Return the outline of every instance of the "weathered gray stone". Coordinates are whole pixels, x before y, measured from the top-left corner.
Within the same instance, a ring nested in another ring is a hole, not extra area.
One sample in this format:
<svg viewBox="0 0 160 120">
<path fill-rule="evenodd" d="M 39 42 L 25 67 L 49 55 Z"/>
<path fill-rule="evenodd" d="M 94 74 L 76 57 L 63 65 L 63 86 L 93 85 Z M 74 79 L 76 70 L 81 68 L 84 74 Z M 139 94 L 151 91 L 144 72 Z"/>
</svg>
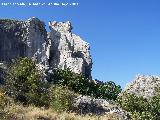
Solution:
<svg viewBox="0 0 160 120">
<path fill-rule="evenodd" d="M 28 57 L 32 58 L 36 60 L 39 68 L 45 70 L 45 69 L 54 68 L 52 69 L 58 68 L 63 69 L 70 68 L 73 72 L 77 73 L 81 73 L 85 75 L 86 77 L 91 78 L 91 75 L 92 61 L 89 49 L 89 44 L 81 39 L 79 36 L 77 36 L 71 32 L 72 28 L 71 23 L 69 22 L 50 22 L 49 25 L 51 32 L 47 33 L 46 29 L 45 28 L 45 24 L 37 18 L 33 17 L 25 21 L 12 20 L 6 19 L 0 19 L 0 62 L 9 62 L 13 59 L 14 59 L 18 57 Z"/>
<path fill-rule="evenodd" d="M 96 115 L 95 114 L 99 115 L 112 114 L 116 114 L 119 118 L 119 120 L 130 120 L 130 118 L 129 114 L 125 111 L 123 110 L 115 104 L 113 103 L 115 102 L 108 101 L 104 99 L 95 99 L 88 96 L 83 96 L 82 95 L 78 96 L 78 97 L 74 99 L 73 110 L 81 114 L 92 114 Z"/>
<path fill-rule="evenodd" d="M 47 60 L 46 58 L 47 58 L 45 54 L 46 50 L 45 50 L 46 48 L 47 32 L 46 32 L 44 23 L 37 18 L 32 18 L 25 21 L 21 21 L 5 19 L 1 19 L 0 22 L 0 61 L 4 61 L 8 62 L 12 59 L 14 59 L 18 57 L 32 57 L 37 60 L 37 63 L 41 63 L 46 64 Z"/>
<path fill-rule="evenodd" d="M 71 32 L 72 28 L 71 23 L 69 22 L 57 22 L 53 21 L 55 22 L 49 22 L 49 26 L 51 30 L 50 34 L 47 36 L 49 37 L 47 54 L 49 59 L 50 65 L 51 66 L 54 68 L 58 68 L 63 69 L 69 68 L 71 70 L 76 73 L 83 73 L 86 77 L 91 78 L 92 58 L 91 60 L 90 49 L 89 44 L 81 39 L 79 36 L 77 36 Z"/>
<path fill-rule="evenodd" d="M 148 98 L 152 97 L 156 95 L 156 89 L 159 85 L 160 88 L 160 76 L 153 76 L 149 75 L 151 76 L 147 75 L 146 76 L 144 75 L 137 75 L 135 79 L 136 80 L 134 80 L 129 84 L 127 85 L 123 91 L 124 93 L 124 91 L 127 92 L 132 93 L 138 96 L 143 96 L 144 98 Z"/>
</svg>

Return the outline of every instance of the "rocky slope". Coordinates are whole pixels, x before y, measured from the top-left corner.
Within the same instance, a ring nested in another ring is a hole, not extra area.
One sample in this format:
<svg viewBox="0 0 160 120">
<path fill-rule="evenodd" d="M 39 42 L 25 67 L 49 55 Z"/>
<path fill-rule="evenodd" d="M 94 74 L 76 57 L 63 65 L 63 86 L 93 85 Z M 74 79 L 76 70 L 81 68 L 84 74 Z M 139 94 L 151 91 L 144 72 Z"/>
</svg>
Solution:
<svg viewBox="0 0 160 120">
<path fill-rule="evenodd" d="M 154 97 L 152 96 L 156 95 L 156 89 L 159 85 L 160 87 L 160 77 L 158 76 L 153 76 L 149 75 L 151 76 L 147 75 L 146 76 L 144 75 L 137 75 L 135 79 L 129 84 L 128 84 L 124 90 L 125 91 L 131 93 L 133 93 L 138 96 L 143 96 L 145 98 Z"/>
</svg>

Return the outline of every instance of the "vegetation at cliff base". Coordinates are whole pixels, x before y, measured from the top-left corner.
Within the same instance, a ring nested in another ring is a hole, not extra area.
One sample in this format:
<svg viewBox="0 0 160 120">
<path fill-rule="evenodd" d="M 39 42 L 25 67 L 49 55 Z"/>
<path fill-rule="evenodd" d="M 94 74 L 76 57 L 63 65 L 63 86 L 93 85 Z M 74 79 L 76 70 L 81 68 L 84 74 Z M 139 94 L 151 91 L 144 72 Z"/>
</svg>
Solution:
<svg viewBox="0 0 160 120">
<path fill-rule="evenodd" d="M 72 72 L 68 69 L 64 70 L 59 69 L 54 72 L 54 73 L 51 80 L 50 81 L 54 84 L 65 86 L 66 86 L 71 90 L 75 92 L 80 94 L 85 95 L 91 96 L 95 98 L 99 98 L 111 100 L 116 100 L 116 99 L 118 95 L 121 91 L 121 87 L 120 86 L 115 84 L 113 81 L 105 82 L 105 83 L 101 81 L 96 83 L 96 81 L 90 80 L 81 74 L 77 74 Z"/>
<path fill-rule="evenodd" d="M 68 87 L 62 86 L 51 86 L 49 92 L 50 90 L 50 108 L 51 108 L 56 111 L 58 112 L 67 111 L 71 110 L 73 102 L 73 100 L 77 95 L 72 91 L 67 88 Z"/>
<path fill-rule="evenodd" d="M 7 73 L 8 74 L 6 79 L 5 86 L 6 93 L 10 96 L 16 101 L 23 102 L 21 103 L 28 104 L 33 104 L 37 106 L 39 106 L 46 105 L 47 103 L 48 96 L 47 95 L 47 85 L 44 80 L 43 82 L 42 76 L 42 72 L 36 68 L 36 62 L 31 59 L 27 58 L 17 58 L 9 67 Z"/>
<path fill-rule="evenodd" d="M 68 69 L 64 70 L 58 69 L 53 71 L 53 73 L 48 81 L 44 80 L 43 71 L 39 70 L 37 66 L 36 62 L 29 58 L 18 58 L 8 65 L 8 67 L 6 75 L 5 84 L 0 86 L 0 119 L 3 120 L 15 119 L 16 120 L 29 120 L 46 119 L 48 120 L 61 119 L 62 116 L 67 119 L 72 120 L 84 119 L 85 120 L 91 119 L 100 120 L 98 119 L 105 120 L 118 120 L 117 116 L 113 114 L 109 114 L 104 116 L 82 116 L 71 113 L 73 101 L 77 96 L 82 95 L 90 96 L 94 98 L 98 98 L 102 99 L 111 100 L 115 102 L 124 110 L 128 112 L 133 120 L 160 120 L 160 90 L 157 88 L 157 94 L 152 97 L 147 99 L 143 97 L 139 97 L 134 94 L 123 92 L 121 94 L 121 87 L 113 82 L 111 81 L 105 82 L 90 80 L 81 74 L 77 74 L 72 72 Z"/>
<path fill-rule="evenodd" d="M 95 82 L 84 77 L 83 75 L 74 73 L 69 70 L 58 70 L 54 71 L 54 75 L 50 77 L 53 79 L 47 81 L 44 80 L 42 71 L 37 68 L 36 62 L 29 58 L 17 58 L 10 64 L 8 66 L 5 82 L 5 84 L 1 86 L 2 90 L 0 92 L 0 115 L 2 120 L 15 119 L 19 120 L 20 119 L 24 120 L 31 119 L 45 118 L 51 120 L 62 116 L 57 115 L 60 111 L 62 115 L 66 114 L 65 117 L 71 119 L 75 120 L 80 119 L 87 119 L 87 117 L 81 117 L 77 115 L 72 115 L 72 113 L 66 113 L 64 112 L 69 112 L 72 108 L 73 99 L 80 94 L 85 95 L 89 95 L 93 97 L 111 99 L 115 99 L 121 90 L 119 86 L 117 86 L 112 82 L 105 83 L 101 84 L 95 83 Z M 105 119 L 110 118 L 117 119 L 116 115 L 107 115 L 100 118 Z M 88 119 L 93 119 L 97 120 L 101 117 L 95 116 L 89 117 L 88 115 Z M 34 110 L 43 114 L 34 113 Z M 43 115 L 45 111 L 49 115 Z M 44 110 L 40 109 L 44 106 Z M 33 113 L 28 113 L 32 111 Z M 107 90 L 103 89 L 106 88 Z M 23 116 L 28 115 L 30 116 Z"/>
</svg>

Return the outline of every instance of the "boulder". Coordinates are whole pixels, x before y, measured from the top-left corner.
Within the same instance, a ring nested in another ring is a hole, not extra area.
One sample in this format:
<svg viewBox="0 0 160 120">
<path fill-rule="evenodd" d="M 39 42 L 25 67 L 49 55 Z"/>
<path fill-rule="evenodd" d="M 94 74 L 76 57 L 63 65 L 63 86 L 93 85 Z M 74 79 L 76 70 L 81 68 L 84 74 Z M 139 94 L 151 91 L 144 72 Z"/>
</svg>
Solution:
<svg viewBox="0 0 160 120">
<path fill-rule="evenodd" d="M 130 118 L 129 114 L 125 111 L 123 110 L 114 103 L 115 102 L 104 100 L 106 99 L 97 99 L 87 96 L 83 96 L 82 95 L 78 96 L 78 97 L 74 99 L 73 108 L 74 111 L 80 114 L 85 114 L 98 115 L 115 114 L 119 117 L 119 120 L 130 120 Z"/>
</svg>

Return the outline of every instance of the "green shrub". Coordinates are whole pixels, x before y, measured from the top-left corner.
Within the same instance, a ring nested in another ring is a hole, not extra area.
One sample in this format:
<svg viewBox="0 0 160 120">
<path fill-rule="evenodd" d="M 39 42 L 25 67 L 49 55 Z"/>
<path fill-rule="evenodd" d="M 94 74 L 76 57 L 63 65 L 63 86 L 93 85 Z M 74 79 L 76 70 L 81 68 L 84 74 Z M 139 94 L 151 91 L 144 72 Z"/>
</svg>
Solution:
<svg viewBox="0 0 160 120">
<path fill-rule="evenodd" d="M 52 78 L 53 78 L 53 84 L 57 84 L 61 86 L 66 86 L 75 91 L 76 92 L 80 93 L 81 94 L 87 94 L 87 90 L 88 88 L 87 83 L 87 79 L 84 79 L 86 78 L 82 75 L 71 72 L 69 69 L 63 70 L 57 69 L 59 70 L 56 70 Z"/>
<path fill-rule="evenodd" d="M 160 118 L 160 94 L 158 94 L 155 96 L 148 99 L 141 97 L 139 97 L 135 95 L 130 93 L 125 92 L 120 96 L 118 97 L 117 101 L 120 106 L 125 110 L 131 113 L 132 114 L 132 118 L 135 120 L 159 120 Z"/>
<path fill-rule="evenodd" d="M 63 86 L 51 86 L 50 91 L 49 89 L 50 93 L 50 107 L 55 110 L 59 112 L 66 111 L 72 110 L 71 109 L 74 97 L 76 97 L 76 94 L 72 91 L 70 91 L 67 87 Z"/>
<path fill-rule="evenodd" d="M 42 106 L 47 104 L 47 93 L 46 95 L 47 90 L 46 88 L 47 84 L 42 80 L 42 75 L 41 71 L 37 69 L 36 64 L 36 62 L 29 58 L 18 58 L 11 64 L 8 70 L 8 73 L 6 81 L 5 88 L 7 92 L 15 101 L 19 101 L 24 103 L 25 104 L 33 104 L 37 106 Z"/>
<path fill-rule="evenodd" d="M 109 81 L 107 82 L 106 82 L 98 86 L 98 91 L 96 95 L 95 96 L 99 98 L 107 99 L 116 100 L 118 95 L 121 91 L 121 87 L 118 85 L 116 85 L 113 81 Z"/>
<path fill-rule="evenodd" d="M 132 119 L 135 120 L 158 120 L 160 119 L 156 119 L 149 111 L 146 111 L 141 113 L 139 112 L 133 112 L 132 115 Z"/>
<path fill-rule="evenodd" d="M 155 120 L 160 120 L 160 88 L 158 88 L 157 95 L 149 99 L 150 106 L 149 110 L 150 108 L 150 112 L 152 115 L 153 116 L 157 119 Z"/>
<path fill-rule="evenodd" d="M 101 82 L 100 84 L 86 78 L 81 74 L 77 74 L 72 72 L 68 69 L 64 70 L 60 70 L 60 69 L 55 71 L 52 77 L 52 80 L 53 84 L 61 85 L 62 86 L 66 86 L 71 90 L 75 92 L 84 95 L 88 95 L 97 98 L 102 98 L 106 99 L 115 100 L 120 92 L 121 92 L 121 87 L 116 85 L 114 82 L 110 81 L 105 83 Z"/>
<path fill-rule="evenodd" d="M 147 100 L 142 97 L 138 97 L 135 95 L 130 93 L 124 92 L 126 93 L 122 93 L 124 94 L 120 96 L 117 101 L 118 101 L 119 105 L 124 109 L 130 112 L 141 112 L 146 111 L 148 110 L 147 106 L 149 105 L 147 101 Z"/>
</svg>

